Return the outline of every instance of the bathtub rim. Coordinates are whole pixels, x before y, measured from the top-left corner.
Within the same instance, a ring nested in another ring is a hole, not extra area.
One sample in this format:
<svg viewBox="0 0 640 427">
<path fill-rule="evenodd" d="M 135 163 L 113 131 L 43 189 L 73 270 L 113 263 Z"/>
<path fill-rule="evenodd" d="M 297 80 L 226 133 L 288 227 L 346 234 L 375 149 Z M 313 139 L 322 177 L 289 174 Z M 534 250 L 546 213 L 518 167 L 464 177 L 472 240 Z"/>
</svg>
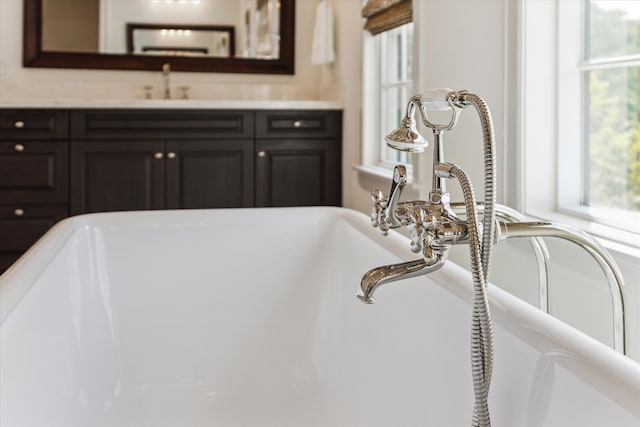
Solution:
<svg viewBox="0 0 640 427">
<path fill-rule="evenodd" d="M 85 214 L 64 219 L 53 227 L 44 235 L 0 277 L 0 329 L 49 263 L 53 261 L 58 251 L 81 229 L 107 225 L 115 221 L 134 219 L 145 225 L 150 214 L 158 220 L 170 221 L 177 216 L 190 216 L 211 219 L 211 214 L 234 215 L 250 215 L 262 213 L 277 215 L 284 211 L 291 212 L 298 211 L 308 215 L 328 215 L 344 220 L 367 237 L 390 252 L 389 264 L 416 258 L 409 250 L 409 239 L 392 230 L 388 236 L 383 236 L 369 225 L 368 215 L 351 209 L 339 207 L 293 207 L 285 208 L 178 210 L 118 212 Z M 545 313 L 494 285 L 489 284 L 488 291 L 490 305 L 493 318 L 514 335 L 531 337 L 536 342 L 528 343 L 542 354 L 558 355 L 562 360 L 576 363 L 570 369 L 592 368 L 604 378 L 613 376 L 631 392 L 640 393 L 640 364 L 560 320 Z M 462 267 L 452 262 L 447 262 L 443 268 L 428 275 L 430 279 L 471 305 L 473 297 L 470 273 Z M 402 281 L 384 286 L 385 291 Z M 377 304 L 385 304 L 382 294 Z"/>
</svg>

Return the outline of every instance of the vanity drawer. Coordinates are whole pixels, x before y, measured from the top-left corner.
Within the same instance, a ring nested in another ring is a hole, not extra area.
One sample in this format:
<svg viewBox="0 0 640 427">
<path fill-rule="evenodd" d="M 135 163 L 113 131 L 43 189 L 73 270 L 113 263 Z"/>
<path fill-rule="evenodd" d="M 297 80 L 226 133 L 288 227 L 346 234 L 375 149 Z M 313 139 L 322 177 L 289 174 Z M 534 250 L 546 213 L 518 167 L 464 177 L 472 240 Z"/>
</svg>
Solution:
<svg viewBox="0 0 640 427">
<path fill-rule="evenodd" d="M 51 141 L 47 142 L 39 141 L 12 140 L 0 142 L 0 204 L 19 203 L 66 203 L 68 199 L 68 143 L 64 141 Z"/>
<path fill-rule="evenodd" d="M 64 110 L 0 110 L 0 140 L 4 140 L 8 139 L 17 140 L 52 139 L 66 139 L 68 136 L 68 112 Z"/>
<path fill-rule="evenodd" d="M 50 228 L 57 222 L 68 216 L 68 209 L 66 205 L 17 205 L 13 206 L 0 206 L 0 273 L 10 266 L 17 259 Z"/>
<path fill-rule="evenodd" d="M 272 137 L 286 138 L 295 137 L 333 138 L 340 137 L 342 132 L 341 123 L 341 111 L 302 111 L 292 110 L 290 111 L 258 111 L 256 115 L 256 135 L 258 138 L 263 137 L 274 138 Z"/>
<path fill-rule="evenodd" d="M 190 137 L 203 138 L 220 135 L 226 138 L 252 138 L 254 133 L 253 112 L 231 110 L 227 111 L 187 110 L 119 110 L 101 110 L 71 111 L 71 135 L 73 139 L 158 139 Z"/>
</svg>

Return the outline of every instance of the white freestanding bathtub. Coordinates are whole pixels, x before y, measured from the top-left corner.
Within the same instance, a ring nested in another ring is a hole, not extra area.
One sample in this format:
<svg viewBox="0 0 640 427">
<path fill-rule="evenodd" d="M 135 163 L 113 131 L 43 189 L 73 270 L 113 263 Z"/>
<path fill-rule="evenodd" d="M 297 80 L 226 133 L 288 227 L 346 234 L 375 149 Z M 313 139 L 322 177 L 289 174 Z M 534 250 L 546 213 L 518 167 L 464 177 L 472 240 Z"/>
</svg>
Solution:
<svg viewBox="0 0 640 427">
<path fill-rule="evenodd" d="M 286 208 L 274 209 L 171 211 L 87 215 L 69 219 L 57 225 L 0 279 L 0 426 L 35 426 L 469 426 L 473 402 L 470 361 L 471 275 L 452 263 L 430 275 L 385 285 L 376 293 L 376 305 L 364 305 L 356 297 L 361 277 L 370 268 L 413 258 L 406 240 L 398 235 L 380 236 L 363 214 L 340 208 Z M 494 427 L 539 426 L 640 426 L 640 365 L 493 286 L 489 290 L 494 323 L 495 363 L 489 403 Z"/>
</svg>

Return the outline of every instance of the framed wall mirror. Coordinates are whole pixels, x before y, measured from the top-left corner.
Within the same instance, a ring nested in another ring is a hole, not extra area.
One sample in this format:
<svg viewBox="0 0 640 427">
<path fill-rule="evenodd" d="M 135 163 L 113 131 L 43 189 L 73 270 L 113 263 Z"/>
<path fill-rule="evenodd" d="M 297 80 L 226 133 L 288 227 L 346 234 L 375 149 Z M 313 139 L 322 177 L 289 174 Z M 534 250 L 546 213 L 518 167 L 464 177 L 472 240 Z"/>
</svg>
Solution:
<svg viewBox="0 0 640 427">
<path fill-rule="evenodd" d="M 161 70 L 164 63 L 170 63 L 173 71 L 284 74 L 294 74 L 295 0 L 82 0 L 24 0 L 24 67 L 142 70 Z"/>
</svg>

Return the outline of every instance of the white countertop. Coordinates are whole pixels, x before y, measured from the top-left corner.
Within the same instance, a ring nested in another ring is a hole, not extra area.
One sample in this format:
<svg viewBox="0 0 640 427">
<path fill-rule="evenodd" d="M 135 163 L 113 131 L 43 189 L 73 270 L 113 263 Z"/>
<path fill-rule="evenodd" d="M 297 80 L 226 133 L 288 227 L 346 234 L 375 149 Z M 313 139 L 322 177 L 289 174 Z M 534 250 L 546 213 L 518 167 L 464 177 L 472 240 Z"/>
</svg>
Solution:
<svg viewBox="0 0 640 427">
<path fill-rule="evenodd" d="M 342 103 L 338 101 L 302 100 L 208 100 L 194 99 L 184 100 L 180 99 L 170 100 L 155 99 L 151 100 L 141 99 L 25 99 L 21 100 L 0 100 L 0 108 L 80 108 L 84 109 L 101 108 L 172 109 L 225 109 L 264 110 L 274 109 L 283 110 L 293 109 L 308 110 L 326 110 L 343 109 Z"/>
</svg>

